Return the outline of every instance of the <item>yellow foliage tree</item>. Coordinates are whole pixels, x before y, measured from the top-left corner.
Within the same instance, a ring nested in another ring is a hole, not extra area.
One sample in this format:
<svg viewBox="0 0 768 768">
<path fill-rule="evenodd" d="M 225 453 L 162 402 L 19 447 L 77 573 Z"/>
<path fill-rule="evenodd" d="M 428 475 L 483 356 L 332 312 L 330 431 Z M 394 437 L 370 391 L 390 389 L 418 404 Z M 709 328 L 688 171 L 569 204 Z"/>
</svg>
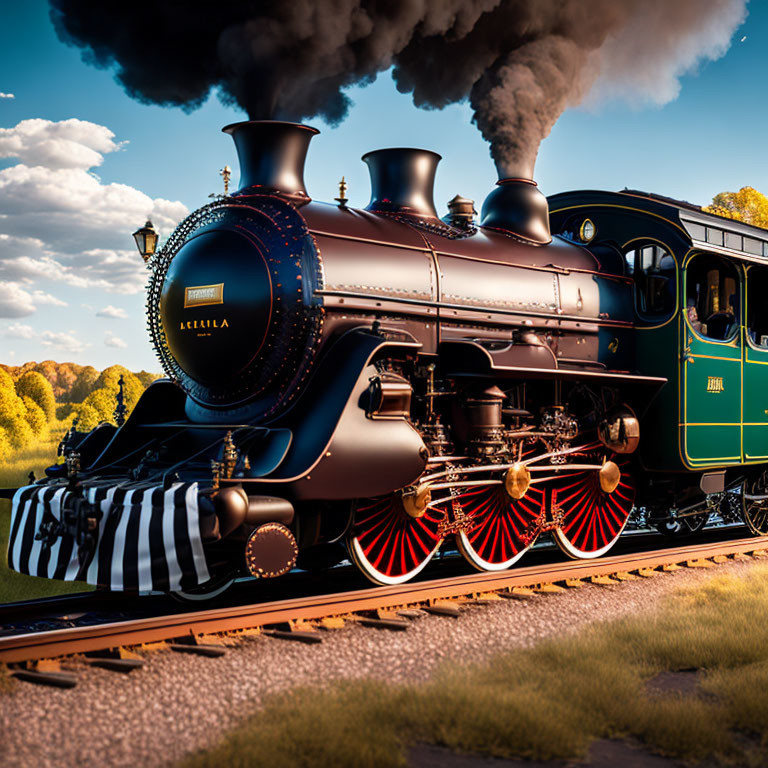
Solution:
<svg viewBox="0 0 768 768">
<path fill-rule="evenodd" d="M 14 448 L 18 449 L 26 447 L 32 441 L 33 431 L 26 418 L 27 414 L 27 409 L 20 397 L 16 394 L 15 389 L 0 386 L 0 427 L 5 429 Z"/>
<path fill-rule="evenodd" d="M 96 380 L 99 378 L 99 373 L 93 366 L 86 366 L 80 371 L 71 388 L 66 399 L 73 403 L 82 403 L 89 394 L 93 391 Z"/>
<path fill-rule="evenodd" d="M 9 373 L 4 369 L 0 369 L 0 389 L 13 389 L 15 392 L 15 387 L 13 379 Z"/>
<path fill-rule="evenodd" d="M 125 403 L 130 412 L 143 392 L 145 387 L 136 375 L 121 365 L 113 365 L 103 371 L 99 376 L 94 385 L 94 390 L 103 388 L 111 392 L 113 396 L 117 394 L 119 387 L 118 383 L 121 375 L 123 376 L 124 384 L 124 391 Z"/>
<path fill-rule="evenodd" d="M 29 398 L 37 404 L 44 414 L 46 421 L 51 421 L 55 416 L 56 405 L 54 396 L 53 387 L 45 376 L 35 371 L 30 371 L 23 374 L 16 382 L 15 388 L 18 395 L 23 398 Z"/>
<path fill-rule="evenodd" d="M 26 411 L 25 417 L 35 436 L 39 438 L 45 436 L 48 431 L 48 420 L 43 410 L 37 402 L 30 397 L 25 395 L 22 398 Z"/>
<path fill-rule="evenodd" d="M 111 391 L 105 388 L 95 389 L 86 399 L 81 407 L 88 407 L 93 408 L 98 415 L 100 421 L 112 421 L 113 416 L 116 404 L 115 398 Z"/>
<path fill-rule="evenodd" d="M 13 452 L 13 446 L 9 437 L 7 430 L 1 427 L 0 428 L 0 461 L 5 461 L 9 459 Z"/>
<path fill-rule="evenodd" d="M 768 229 L 768 197 L 755 189 L 747 186 L 742 188 L 737 192 L 722 192 L 714 196 L 712 204 L 703 208 L 704 211 L 763 228 Z"/>
<path fill-rule="evenodd" d="M 152 383 L 161 377 L 161 375 L 141 370 L 135 374 L 143 386 L 146 388 Z"/>
<path fill-rule="evenodd" d="M 78 431 L 85 432 L 89 431 L 96 427 L 102 420 L 95 408 L 90 405 L 84 403 L 77 407 L 76 413 L 77 423 L 76 428 Z"/>
</svg>

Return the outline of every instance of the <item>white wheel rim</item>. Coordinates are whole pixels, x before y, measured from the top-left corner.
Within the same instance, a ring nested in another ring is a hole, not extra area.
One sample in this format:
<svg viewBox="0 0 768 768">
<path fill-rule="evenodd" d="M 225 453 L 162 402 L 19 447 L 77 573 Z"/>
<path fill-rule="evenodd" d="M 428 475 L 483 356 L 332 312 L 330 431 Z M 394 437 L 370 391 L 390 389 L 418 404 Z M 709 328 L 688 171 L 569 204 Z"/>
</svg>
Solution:
<svg viewBox="0 0 768 768">
<path fill-rule="evenodd" d="M 463 556 L 477 569 L 481 571 L 499 571 L 506 570 L 519 560 L 533 545 L 534 540 L 509 559 L 500 563 L 493 563 L 480 557 L 470 542 L 468 537 L 464 531 L 460 531 L 456 537 L 457 546 Z"/>
<path fill-rule="evenodd" d="M 383 573 L 370 563 L 364 553 L 357 537 L 350 537 L 348 544 L 350 553 L 354 563 L 367 578 L 375 584 L 391 586 L 401 584 L 406 582 L 413 578 L 421 572 L 431 560 L 442 544 L 442 539 L 438 542 L 434 548 L 417 567 L 406 573 L 396 576 L 389 576 Z"/>
</svg>

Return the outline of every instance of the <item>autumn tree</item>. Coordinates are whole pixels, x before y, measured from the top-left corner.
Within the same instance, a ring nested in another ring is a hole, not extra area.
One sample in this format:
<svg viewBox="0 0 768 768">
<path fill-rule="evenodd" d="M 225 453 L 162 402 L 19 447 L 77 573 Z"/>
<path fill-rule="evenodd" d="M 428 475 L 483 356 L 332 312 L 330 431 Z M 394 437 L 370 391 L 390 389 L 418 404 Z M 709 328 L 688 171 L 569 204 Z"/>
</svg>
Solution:
<svg viewBox="0 0 768 768">
<path fill-rule="evenodd" d="M 35 436 L 39 438 L 47 435 L 49 423 L 45 413 L 38 403 L 30 397 L 25 395 L 21 398 L 26 410 L 25 417 Z"/>
<path fill-rule="evenodd" d="M 15 387 L 13 379 L 10 373 L 7 372 L 4 368 L 0 368 L 0 389 L 10 389 L 15 391 Z"/>
<path fill-rule="evenodd" d="M 747 186 L 742 188 L 737 192 L 722 192 L 714 196 L 712 204 L 703 208 L 704 211 L 763 228 L 768 229 L 768 198 L 756 189 Z"/>
<path fill-rule="evenodd" d="M 95 383 L 99 377 L 99 373 L 93 366 L 85 366 L 78 374 L 70 390 L 66 399 L 74 403 L 82 403 L 93 390 Z"/>
<path fill-rule="evenodd" d="M 17 394 L 14 388 L 0 385 L 0 426 L 6 431 L 14 449 L 25 448 L 33 439 L 33 431 L 27 420 L 27 409 L 22 400 Z"/>
<path fill-rule="evenodd" d="M 28 397 L 38 405 L 42 411 L 47 422 L 49 422 L 54 418 L 56 407 L 53 388 L 48 379 L 38 372 L 33 371 L 29 371 L 25 373 L 16 381 L 15 388 L 18 395 L 23 398 Z"/>
<path fill-rule="evenodd" d="M 103 420 L 95 409 L 90 405 L 83 403 L 75 410 L 77 420 L 76 427 L 78 431 L 85 432 L 92 430 Z"/>
<path fill-rule="evenodd" d="M 13 447 L 7 432 L 4 428 L 0 427 L 0 461 L 4 461 L 8 460 L 13 452 Z"/>
<path fill-rule="evenodd" d="M 99 376 L 94 385 L 94 391 L 101 389 L 105 389 L 112 394 L 113 398 L 118 394 L 119 387 L 119 380 L 122 375 L 124 383 L 123 384 L 125 403 L 129 411 L 132 410 L 145 388 L 136 375 L 121 365 L 114 365 L 105 369 Z M 113 410 L 115 402 L 113 399 Z"/>
<path fill-rule="evenodd" d="M 161 375 L 141 370 L 135 374 L 144 387 L 146 388 L 155 381 L 161 377 Z"/>
</svg>

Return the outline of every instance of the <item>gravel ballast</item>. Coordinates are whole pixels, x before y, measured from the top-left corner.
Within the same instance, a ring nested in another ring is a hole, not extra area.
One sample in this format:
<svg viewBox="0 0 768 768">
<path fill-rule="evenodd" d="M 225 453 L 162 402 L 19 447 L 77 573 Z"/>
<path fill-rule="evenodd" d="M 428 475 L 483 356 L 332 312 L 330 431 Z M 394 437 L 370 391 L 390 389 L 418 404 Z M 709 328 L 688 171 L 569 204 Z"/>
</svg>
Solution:
<svg viewBox="0 0 768 768">
<path fill-rule="evenodd" d="M 541 639 L 573 631 L 589 623 L 655 610 L 669 591 L 716 576 L 746 574 L 756 561 L 734 561 L 709 569 L 685 569 L 612 586 L 591 585 L 555 594 L 538 595 L 526 600 L 506 600 L 465 608 L 458 618 L 425 615 L 412 621 L 407 632 L 394 632 L 346 624 L 344 628 L 323 633 L 323 643 L 307 645 L 261 636 L 246 640 L 217 659 L 164 651 L 149 654 L 145 667 L 125 675 L 77 664 L 79 683 L 74 690 L 60 690 L 19 683 L 11 695 L 0 694 L 0 765 L 6 768 L 13 766 L 159 766 L 171 764 L 193 751 L 213 744 L 222 733 L 253 712 L 268 694 L 294 686 L 345 678 L 367 677 L 397 682 L 426 681 L 439 664 L 454 661 L 465 663 L 483 661 L 498 652 L 532 645 Z"/>
</svg>

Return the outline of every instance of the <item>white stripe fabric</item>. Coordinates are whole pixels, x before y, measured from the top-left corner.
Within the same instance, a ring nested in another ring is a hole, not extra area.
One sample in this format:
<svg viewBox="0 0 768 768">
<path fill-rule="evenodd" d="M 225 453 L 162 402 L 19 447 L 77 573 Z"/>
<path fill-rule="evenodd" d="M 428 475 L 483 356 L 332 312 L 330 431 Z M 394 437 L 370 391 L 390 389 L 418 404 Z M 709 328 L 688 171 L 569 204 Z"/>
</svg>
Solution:
<svg viewBox="0 0 768 768">
<path fill-rule="evenodd" d="M 30 512 L 33 502 L 32 498 L 27 499 L 21 504 L 20 500 L 23 491 L 28 490 L 25 488 L 20 488 L 16 493 L 13 500 L 11 524 L 11 533 L 14 529 L 15 517 L 20 514 L 21 518 L 17 527 L 18 532 L 14 541 L 9 541 L 9 551 L 12 551 L 12 561 L 9 560 L 9 567 L 20 572 L 20 561 L 24 530 L 26 526 L 27 518 Z M 21 505 L 21 512 L 18 511 Z"/>
<path fill-rule="evenodd" d="M 38 575 L 38 563 L 43 544 L 42 540 L 35 537 L 28 560 L 27 572 L 31 575 Z M 34 533 L 38 531 L 43 520 L 45 500 L 46 495 L 50 495 L 50 489 L 46 488 L 37 497 L 37 501 L 34 512 L 35 516 Z"/>
<path fill-rule="evenodd" d="M 181 483 L 175 483 L 164 493 L 163 540 L 169 575 L 169 591 L 178 591 L 181 587 L 180 583 L 182 575 L 181 569 L 179 565 L 176 551 L 174 527 L 175 505 L 175 494 Z"/>
<path fill-rule="evenodd" d="M 185 497 L 185 504 L 187 512 L 187 523 L 193 556 L 193 563 L 199 584 L 210 580 L 210 575 L 208 570 L 201 539 L 199 534 L 200 527 L 197 484 L 195 483 L 187 489 Z"/>
<path fill-rule="evenodd" d="M 110 588 L 113 590 L 119 591 L 123 589 L 123 558 L 125 549 L 126 537 L 126 532 L 130 516 L 130 508 L 135 491 L 131 491 L 126 495 L 123 507 L 123 512 L 120 521 L 116 530 L 112 554 L 112 562 Z"/>
<path fill-rule="evenodd" d="M 202 539 L 197 483 L 185 484 L 178 482 L 167 490 L 157 487 L 128 490 L 113 509 L 116 487 L 91 487 L 86 490 L 86 498 L 92 504 L 98 503 L 101 512 L 95 546 L 82 568 L 78 556 L 78 547 L 69 533 L 56 537 L 50 544 L 47 563 L 40 555 L 49 544 L 34 537 L 44 519 L 60 522 L 70 493 L 64 485 L 27 486 L 18 490 L 12 500 L 11 533 L 8 544 L 8 566 L 20 572 L 50 578 L 56 575 L 69 582 L 79 578 L 90 584 L 120 590 L 125 588 L 127 571 L 131 588 L 135 588 L 137 577 L 139 591 L 150 591 L 158 588 L 153 582 L 150 525 L 153 514 L 161 514 L 162 542 L 154 542 L 157 558 L 161 552 L 167 568 L 170 590 L 174 591 L 204 583 L 210 576 Z M 99 584 L 99 555 L 107 559 L 106 584 Z M 111 515 L 113 536 L 104 537 L 105 527 Z M 177 516 L 180 524 L 178 550 L 174 526 Z M 184 538 L 187 534 L 189 538 L 189 546 Z"/>
<path fill-rule="evenodd" d="M 151 488 L 144 491 L 141 506 L 139 529 L 138 552 L 138 559 L 139 591 L 151 591 L 152 587 L 152 582 L 151 559 L 149 529 L 152 512 L 152 500 L 154 489 Z"/>
<path fill-rule="evenodd" d="M 100 551 L 100 547 L 105 527 L 116 489 L 117 488 L 113 487 L 108 490 L 105 498 L 100 504 L 101 517 L 99 521 L 99 533 L 92 559 L 87 571 L 86 582 L 93 585 L 99 585 L 98 580 L 98 568 Z M 96 499 L 97 489 L 93 488 L 89 490 L 87 498 L 90 503 L 94 504 Z M 99 586 L 110 586 L 105 584 Z"/>
<path fill-rule="evenodd" d="M 48 578 L 53 578 L 59 559 L 63 538 L 58 536 L 51 548 L 47 574 Z M 59 522 L 61 521 L 61 500 L 66 488 L 62 487 L 54 493 L 51 503 L 51 512 L 54 518 Z"/>
</svg>

